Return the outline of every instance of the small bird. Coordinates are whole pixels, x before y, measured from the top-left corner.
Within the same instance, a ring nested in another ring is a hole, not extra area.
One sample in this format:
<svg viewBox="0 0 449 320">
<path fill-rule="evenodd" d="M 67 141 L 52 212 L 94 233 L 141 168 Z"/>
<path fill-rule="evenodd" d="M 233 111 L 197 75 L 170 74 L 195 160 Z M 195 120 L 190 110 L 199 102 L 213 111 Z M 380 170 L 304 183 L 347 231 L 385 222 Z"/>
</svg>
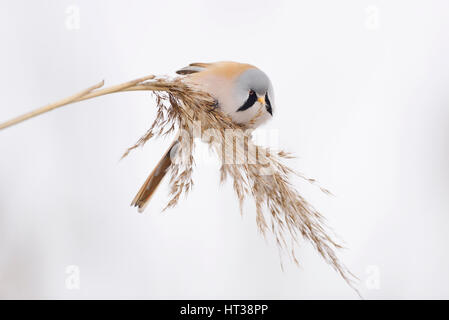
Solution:
<svg viewBox="0 0 449 320">
<path fill-rule="evenodd" d="M 194 63 L 177 71 L 180 77 L 168 80 L 158 79 L 152 82 L 157 76 L 150 75 L 107 88 L 102 89 L 103 81 L 78 93 L 19 116 L 0 124 L 0 130 L 69 104 L 117 92 L 143 90 L 157 92 L 163 92 L 164 96 L 157 94 L 158 115 L 150 128 L 142 138 L 123 155 L 142 145 L 150 138 L 168 133 L 178 126 L 180 131 L 162 158 L 142 186 L 132 203 L 142 213 L 167 171 L 171 174 L 171 198 L 166 208 L 176 205 L 181 194 L 186 194 L 192 186 L 191 174 L 193 163 L 192 147 L 194 135 L 189 135 L 187 143 L 182 134 L 188 129 L 192 128 L 198 118 L 207 129 L 219 129 L 236 128 L 245 142 L 243 152 L 258 162 L 245 165 L 225 161 L 220 169 L 222 182 L 228 177 L 233 179 L 234 187 L 241 209 L 245 199 L 252 197 L 256 204 L 256 220 L 259 231 L 264 235 L 268 232 L 272 232 L 278 246 L 286 252 L 294 262 L 298 263 L 294 248 L 299 242 L 298 234 L 309 241 L 326 262 L 330 264 L 355 291 L 360 295 L 356 285 L 357 279 L 345 265 L 338 259 L 335 250 L 342 246 L 334 241 L 329 233 L 325 218 L 308 203 L 290 181 L 289 176 L 296 172 L 281 162 L 283 159 L 292 157 L 284 151 L 272 152 L 268 149 L 255 145 L 251 140 L 251 131 L 241 130 L 255 128 L 272 117 L 275 110 L 272 84 L 266 74 L 252 65 L 233 62 L 218 62 L 214 63 Z M 220 129 L 218 135 L 205 140 L 220 155 L 220 149 L 231 145 L 231 140 L 220 141 L 222 131 Z M 313 184 L 315 180 L 309 179 L 298 173 L 296 175 Z M 212 105 L 220 110 L 220 114 L 211 109 Z M 193 116 L 186 109 L 191 105 Z M 169 101 L 171 110 L 163 103 Z M 325 189 L 320 187 L 323 192 L 330 193 Z M 265 164 L 269 167 L 268 175 Z"/>
<path fill-rule="evenodd" d="M 270 80 L 264 72 L 252 65 L 234 62 L 217 62 L 213 63 L 193 63 L 175 72 L 185 76 L 183 80 L 197 87 L 211 95 L 217 101 L 217 106 L 222 112 L 230 117 L 232 121 L 238 124 L 246 124 L 253 120 L 250 127 L 254 128 L 265 122 L 272 117 L 275 109 L 274 104 L 274 94 L 272 85 Z M 170 153 L 176 151 L 178 141 L 176 137 L 175 140 L 170 146 L 160 161 L 152 171 L 135 197 L 131 205 L 137 207 L 139 212 L 143 212 L 153 194 L 170 167 L 172 163 Z M 261 114 L 259 110 L 263 110 Z"/>
</svg>

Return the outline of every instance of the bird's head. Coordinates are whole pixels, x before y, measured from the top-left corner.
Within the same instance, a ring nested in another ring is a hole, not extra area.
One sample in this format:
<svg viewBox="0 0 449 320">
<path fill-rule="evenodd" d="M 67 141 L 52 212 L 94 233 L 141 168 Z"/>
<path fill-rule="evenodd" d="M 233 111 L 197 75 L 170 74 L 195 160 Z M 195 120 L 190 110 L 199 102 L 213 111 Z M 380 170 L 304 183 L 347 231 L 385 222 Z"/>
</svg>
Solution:
<svg viewBox="0 0 449 320">
<path fill-rule="evenodd" d="M 236 100 L 235 105 L 235 111 L 231 112 L 230 114 L 234 121 L 241 123 L 246 123 L 256 117 L 255 126 L 259 125 L 268 120 L 273 116 L 274 102 L 274 94 L 271 82 L 265 73 L 256 68 L 249 68 L 236 77 L 233 94 Z"/>
</svg>

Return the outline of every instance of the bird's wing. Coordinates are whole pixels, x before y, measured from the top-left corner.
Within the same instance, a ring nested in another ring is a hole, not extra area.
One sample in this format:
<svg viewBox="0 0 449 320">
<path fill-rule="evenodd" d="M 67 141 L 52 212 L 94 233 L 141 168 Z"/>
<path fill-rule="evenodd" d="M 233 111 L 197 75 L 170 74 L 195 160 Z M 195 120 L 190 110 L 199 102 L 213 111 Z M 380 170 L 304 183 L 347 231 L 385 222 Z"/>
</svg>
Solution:
<svg viewBox="0 0 449 320">
<path fill-rule="evenodd" d="M 176 71 L 177 74 L 185 75 L 195 73 L 200 72 L 207 68 L 207 67 L 211 65 L 211 63 L 192 63 L 187 66 L 181 69 Z"/>
</svg>

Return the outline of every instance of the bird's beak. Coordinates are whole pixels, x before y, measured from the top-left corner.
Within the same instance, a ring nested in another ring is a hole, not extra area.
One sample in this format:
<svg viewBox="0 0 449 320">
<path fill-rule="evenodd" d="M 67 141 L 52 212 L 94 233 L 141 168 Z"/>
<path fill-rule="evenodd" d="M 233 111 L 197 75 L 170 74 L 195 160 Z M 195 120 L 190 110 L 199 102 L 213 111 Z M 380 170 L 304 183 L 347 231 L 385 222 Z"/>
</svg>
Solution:
<svg viewBox="0 0 449 320">
<path fill-rule="evenodd" d="M 263 96 L 259 97 L 257 101 L 261 103 L 263 105 L 265 105 L 266 104 L 265 99 L 265 98 L 266 97 Z"/>
</svg>

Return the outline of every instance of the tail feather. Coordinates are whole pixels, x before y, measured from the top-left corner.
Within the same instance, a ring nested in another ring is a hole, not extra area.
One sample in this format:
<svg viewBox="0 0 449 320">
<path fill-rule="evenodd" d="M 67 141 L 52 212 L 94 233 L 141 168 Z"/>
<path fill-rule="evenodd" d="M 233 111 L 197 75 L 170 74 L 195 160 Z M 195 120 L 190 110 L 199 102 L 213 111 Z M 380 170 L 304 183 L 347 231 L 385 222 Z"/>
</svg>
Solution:
<svg viewBox="0 0 449 320">
<path fill-rule="evenodd" d="M 151 197 L 167 172 L 172 163 L 171 160 L 170 153 L 175 145 L 176 145 L 177 141 L 175 140 L 171 145 L 160 161 L 152 171 L 142 186 L 132 202 L 130 206 L 138 207 L 139 212 L 143 212 L 149 202 Z"/>
</svg>

